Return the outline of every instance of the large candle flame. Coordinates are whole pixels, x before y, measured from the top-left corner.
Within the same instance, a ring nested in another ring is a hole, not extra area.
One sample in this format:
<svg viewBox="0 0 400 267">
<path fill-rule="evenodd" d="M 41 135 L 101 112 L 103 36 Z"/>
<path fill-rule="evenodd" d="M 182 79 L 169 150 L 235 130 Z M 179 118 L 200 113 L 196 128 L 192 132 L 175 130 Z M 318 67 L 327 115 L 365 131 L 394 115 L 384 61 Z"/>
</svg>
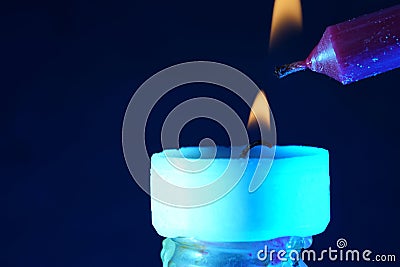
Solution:
<svg viewBox="0 0 400 267">
<path fill-rule="evenodd" d="M 259 125 L 259 127 L 266 127 L 269 131 L 271 127 L 271 119 L 270 108 L 267 99 L 265 95 L 261 90 L 257 95 L 252 105 L 247 126 L 248 128 L 253 127 Z"/>
<path fill-rule="evenodd" d="M 283 36 L 287 35 L 288 31 L 301 31 L 302 27 L 302 9 L 300 0 L 275 0 L 273 12 L 271 29 L 269 46 L 271 48 L 277 44 Z"/>
</svg>

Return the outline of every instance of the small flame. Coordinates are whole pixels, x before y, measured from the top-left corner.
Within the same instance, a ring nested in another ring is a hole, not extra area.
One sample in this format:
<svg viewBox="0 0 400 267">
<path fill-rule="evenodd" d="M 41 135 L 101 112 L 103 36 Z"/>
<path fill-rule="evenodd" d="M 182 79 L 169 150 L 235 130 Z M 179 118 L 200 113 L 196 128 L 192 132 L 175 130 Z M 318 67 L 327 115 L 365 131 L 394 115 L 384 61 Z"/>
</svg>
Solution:
<svg viewBox="0 0 400 267">
<path fill-rule="evenodd" d="M 302 27 L 302 13 L 301 0 L 275 0 L 273 12 L 271 29 L 270 38 L 270 48 L 280 41 L 283 36 L 286 35 L 289 30 L 301 31 Z"/>
<path fill-rule="evenodd" d="M 253 127 L 254 126 L 258 124 L 260 128 L 261 127 L 266 127 L 269 131 L 271 127 L 271 119 L 270 108 L 266 97 L 264 92 L 260 91 L 257 95 L 253 103 L 249 117 L 247 128 Z"/>
</svg>

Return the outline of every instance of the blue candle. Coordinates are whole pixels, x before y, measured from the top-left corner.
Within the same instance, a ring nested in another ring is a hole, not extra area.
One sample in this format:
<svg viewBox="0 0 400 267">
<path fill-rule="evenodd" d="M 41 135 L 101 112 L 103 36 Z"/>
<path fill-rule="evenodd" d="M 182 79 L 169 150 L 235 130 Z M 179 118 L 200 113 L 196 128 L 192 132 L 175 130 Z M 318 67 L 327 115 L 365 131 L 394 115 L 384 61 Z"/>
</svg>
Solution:
<svg viewBox="0 0 400 267">
<path fill-rule="evenodd" d="M 231 157 L 231 151 L 235 149 L 218 147 L 215 157 L 211 162 L 208 158 L 199 159 L 199 149 L 195 147 L 182 148 L 178 150 L 169 150 L 153 155 L 151 159 L 151 195 L 152 223 L 159 235 L 172 239 L 164 243 L 163 259 L 166 266 L 176 252 L 181 255 L 172 260 L 178 266 L 188 266 L 193 261 L 209 262 L 207 266 L 225 266 L 209 264 L 216 259 L 219 264 L 223 264 L 223 258 L 214 257 L 220 247 L 229 247 L 236 248 L 238 242 L 246 242 L 245 251 L 252 249 L 254 253 L 245 253 L 249 260 L 257 260 L 256 252 L 264 247 L 260 245 L 264 241 L 268 244 L 283 242 L 282 247 L 291 247 L 290 242 L 301 242 L 302 246 L 311 241 L 309 237 L 323 232 L 330 221 L 330 195 L 329 160 L 328 151 L 319 148 L 299 146 L 276 146 L 275 155 L 269 155 L 270 148 L 266 146 L 259 146 L 251 149 L 249 157 L 245 159 L 239 155 L 243 148 L 237 149 L 236 157 Z M 193 207 L 183 207 L 163 202 L 163 195 L 190 202 L 191 194 L 187 193 L 180 195 L 173 192 L 165 192 L 164 181 L 188 188 L 203 186 L 215 182 L 227 169 L 231 163 L 231 170 L 246 168 L 240 180 L 236 185 L 222 197 L 204 205 Z M 273 164 L 263 184 L 254 192 L 249 192 L 249 186 L 258 166 L 269 166 L 272 159 Z M 207 166 L 199 172 L 193 172 L 190 164 L 197 159 L 196 166 Z M 204 253 L 198 246 L 205 247 L 211 251 Z M 299 237 L 296 241 L 287 237 Z M 247 262 L 241 262 L 245 267 Z"/>
</svg>

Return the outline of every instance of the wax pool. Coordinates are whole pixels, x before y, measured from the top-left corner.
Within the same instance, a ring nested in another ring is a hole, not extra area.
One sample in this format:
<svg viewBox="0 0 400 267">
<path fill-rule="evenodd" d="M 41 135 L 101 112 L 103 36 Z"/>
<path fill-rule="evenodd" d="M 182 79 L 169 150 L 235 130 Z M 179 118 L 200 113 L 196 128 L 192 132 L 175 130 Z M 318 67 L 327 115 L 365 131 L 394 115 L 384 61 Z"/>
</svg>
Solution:
<svg viewBox="0 0 400 267">
<path fill-rule="evenodd" d="M 344 84 L 347 84 L 391 70 L 400 67 L 400 5 L 392 7 L 328 27 L 324 33 L 320 41 L 310 54 L 306 60 L 278 67 L 275 71 L 278 77 L 283 77 L 289 74 L 302 70 L 309 69 L 316 72 L 324 74 Z"/>
</svg>

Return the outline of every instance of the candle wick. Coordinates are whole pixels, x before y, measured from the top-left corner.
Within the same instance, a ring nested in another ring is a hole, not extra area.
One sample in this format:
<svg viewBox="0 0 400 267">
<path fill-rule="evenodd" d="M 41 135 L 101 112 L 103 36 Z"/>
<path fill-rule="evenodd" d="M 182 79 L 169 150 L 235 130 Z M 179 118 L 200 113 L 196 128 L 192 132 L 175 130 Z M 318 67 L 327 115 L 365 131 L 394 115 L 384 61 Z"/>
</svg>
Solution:
<svg viewBox="0 0 400 267">
<path fill-rule="evenodd" d="M 246 156 L 252 148 L 260 145 L 264 145 L 270 148 L 274 147 L 273 146 L 272 144 L 264 141 L 258 140 L 248 145 L 243 149 L 241 154 L 240 156 L 241 158 L 245 158 Z"/>
<path fill-rule="evenodd" d="M 307 67 L 304 61 L 299 61 L 292 63 L 283 65 L 275 68 L 274 74 L 279 78 L 282 78 L 293 73 L 301 71 L 307 69 Z"/>
</svg>

